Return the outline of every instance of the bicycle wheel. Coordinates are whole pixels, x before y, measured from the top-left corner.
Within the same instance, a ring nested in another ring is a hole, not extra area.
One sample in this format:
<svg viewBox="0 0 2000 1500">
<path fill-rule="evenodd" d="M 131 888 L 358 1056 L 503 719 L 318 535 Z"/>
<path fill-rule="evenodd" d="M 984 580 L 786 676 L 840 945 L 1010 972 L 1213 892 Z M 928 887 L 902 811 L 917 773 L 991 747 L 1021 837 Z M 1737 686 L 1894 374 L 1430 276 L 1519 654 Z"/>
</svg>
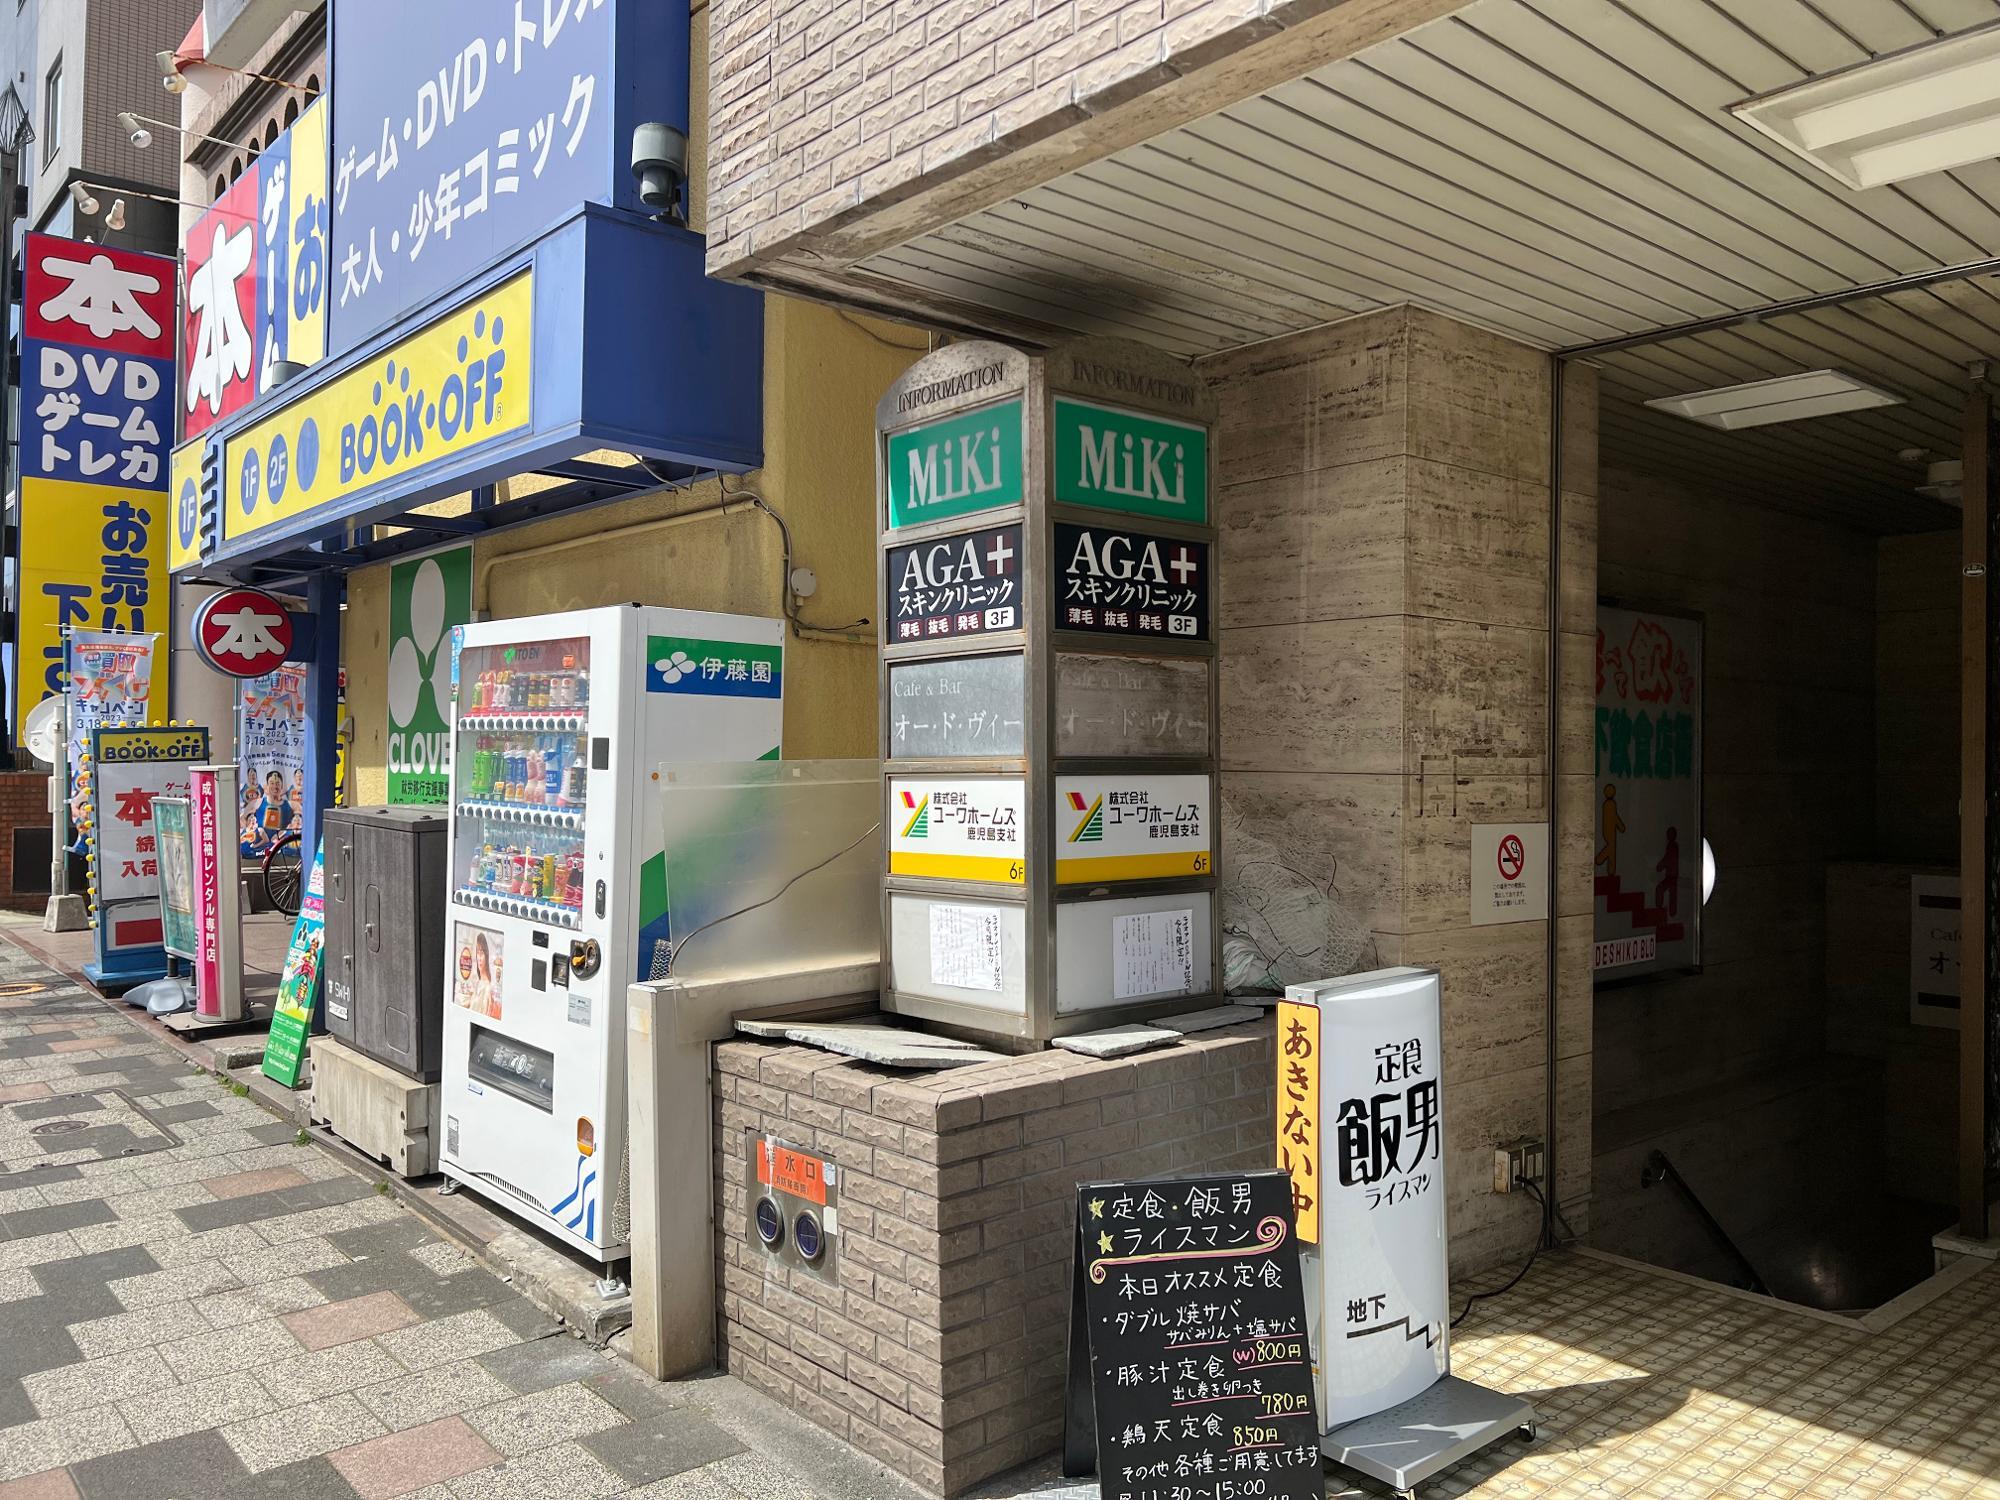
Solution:
<svg viewBox="0 0 2000 1500">
<path fill-rule="evenodd" d="M 262 863 L 262 878 L 266 897 L 273 908 L 287 916 L 296 916 L 300 910 L 302 883 L 302 865 L 299 834 L 287 833 L 278 838 L 264 856 Z"/>
</svg>

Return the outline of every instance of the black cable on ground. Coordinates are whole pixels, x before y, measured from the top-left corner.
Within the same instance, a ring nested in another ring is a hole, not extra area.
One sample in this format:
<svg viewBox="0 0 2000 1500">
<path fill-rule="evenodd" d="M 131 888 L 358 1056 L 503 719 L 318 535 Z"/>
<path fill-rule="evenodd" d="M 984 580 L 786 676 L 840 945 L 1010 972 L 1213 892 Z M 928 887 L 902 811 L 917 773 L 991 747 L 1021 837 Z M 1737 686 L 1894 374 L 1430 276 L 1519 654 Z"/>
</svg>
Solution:
<svg viewBox="0 0 2000 1500">
<path fill-rule="evenodd" d="M 1544 1248 L 1556 1248 L 1538 1243 L 1513 1277 L 1503 1286 L 1490 1290 L 1470 1294 L 1464 1308 L 1451 1320 L 1450 1327 L 1454 1329 L 1460 1325 L 1479 1301 L 1501 1296 L 1518 1285 L 1532 1267 Z M 1527 1189 L 1543 1209 L 1545 1215 L 1551 1214 L 1573 1241 L 1577 1236 L 1558 1208 L 1553 1208 L 1535 1183 L 1524 1178 L 1516 1178 L 1516 1185 Z"/>
<path fill-rule="evenodd" d="M 1537 1245 L 1515 1275 L 1504 1285 L 1496 1289 L 1470 1294 L 1465 1307 L 1451 1322 L 1450 1327 L 1455 1329 L 1460 1325 L 1479 1301 L 1499 1296 L 1513 1289 L 1525 1276 L 1541 1252 L 1541 1247 Z"/>
</svg>

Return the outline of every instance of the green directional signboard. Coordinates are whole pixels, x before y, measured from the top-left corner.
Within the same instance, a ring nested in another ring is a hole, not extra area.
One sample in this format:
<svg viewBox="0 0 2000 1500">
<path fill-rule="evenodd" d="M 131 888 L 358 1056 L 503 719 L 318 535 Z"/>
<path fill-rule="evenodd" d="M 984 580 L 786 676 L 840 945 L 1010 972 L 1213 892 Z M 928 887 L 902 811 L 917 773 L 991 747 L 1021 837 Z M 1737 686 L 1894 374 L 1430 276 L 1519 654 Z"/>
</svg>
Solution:
<svg viewBox="0 0 2000 1500">
<path fill-rule="evenodd" d="M 1023 495 L 1023 404 L 1016 398 L 932 423 L 888 434 L 886 456 L 889 526 L 894 529 L 1021 503 Z"/>
<path fill-rule="evenodd" d="M 1205 427 L 1059 396 L 1055 401 L 1053 431 L 1054 501 L 1204 525 L 1209 521 L 1208 482 L 1208 433 Z"/>
</svg>

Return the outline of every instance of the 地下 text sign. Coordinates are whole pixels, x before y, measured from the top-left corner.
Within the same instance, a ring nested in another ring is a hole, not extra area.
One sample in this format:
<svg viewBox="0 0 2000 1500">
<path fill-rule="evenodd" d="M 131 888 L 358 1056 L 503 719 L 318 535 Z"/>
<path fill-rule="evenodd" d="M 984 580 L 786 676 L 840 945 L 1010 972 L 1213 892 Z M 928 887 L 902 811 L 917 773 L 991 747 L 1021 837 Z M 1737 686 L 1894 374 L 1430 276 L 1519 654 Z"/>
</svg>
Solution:
<svg viewBox="0 0 2000 1500">
<path fill-rule="evenodd" d="M 1105 527 L 1085 527 L 1059 521 L 1055 524 L 1056 588 L 1053 618 L 1055 629 L 1205 643 L 1210 635 L 1210 548 L 1206 542 L 1150 535 Z"/>
<path fill-rule="evenodd" d="M 1212 874 L 1210 777 L 1195 774 L 1058 777 L 1056 783 L 1057 882 L 1068 884 L 1195 876 Z"/>
<path fill-rule="evenodd" d="M 327 103 L 315 100 L 277 140 L 265 148 L 190 229 L 185 239 L 186 299 L 182 324 L 182 432 L 190 439 L 275 387 L 278 361 L 313 365 L 325 354 L 328 271 Z"/>
<path fill-rule="evenodd" d="M 391 804 L 444 804 L 447 800 L 451 765 L 452 628 L 469 622 L 471 614 L 472 547 L 465 545 L 393 565 L 390 572 L 387 801 Z"/>
<path fill-rule="evenodd" d="M 1021 503 L 1023 496 L 1023 403 L 1018 397 L 938 421 L 888 434 L 885 461 L 889 529 L 895 529 Z"/>
<path fill-rule="evenodd" d="M 1283 1172 L 1081 1184 L 1078 1192 L 1078 1283 L 1082 1329 L 1072 1322 L 1071 1379 L 1080 1386 L 1086 1354 L 1100 1493 L 1107 1500 L 1297 1500 L 1324 1495 L 1304 1287 Z"/>
<path fill-rule="evenodd" d="M 1025 786 L 1020 779 L 972 779 L 892 778 L 889 785 L 890 823 L 889 870 L 891 874 L 1018 885 L 1025 881 Z"/>
<path fill-rule="evenodd" d="M 1203 426 L 1058 396 L 1055 400 L 1052 441 L 1054 501 L 1199 524 L 1208 523 L 1208 432 Z"/>
<path fill-rule="evenodd" d="M 889 645 L 1021 629 L 1021 526 L 1010 525 L 890 549 L 887 562 L 889 613 L 886 638 Z"/>
<path fill-rule="evenodd" d="M 532 404 L 532 272 L 525 272 L 438 318 L 369 361 L 317 388 L 227 440 L 223 461 L 223 534 L 232 541 L 307 518 L 316 510 L 530 426 Z"/>
<path fill-rule="evenodd" d="M 201 602 L 190 622 L 191 643 L 200 659 L 218 671 L 240 678 L 258 677 L 276 670 L 287 661 L 294 637 L 290 614 L 280 600 L 261 590 L 238 588 L 219 591 Z"/>
<path fill-rule="evenodd" d="M 454 0 L 449 4 L 410 4 L 405 0 L 340 0 L 332 15 L 331 41 L 337 97 L 331 144 L 331 348 L 338 353 L 481 271 L 587 202 L 609 202 L 625 169 L 613 140 L 616 5 L 608 0 Z M 652 59 L 633 58 L 633 69 L 651 66 Z"/>
<path fill-rule="evenodd" d="M 17 583 L 16 732 L 35 703 L 62 690 L 64 630 L 87 627 L 138 633 L 165 623 L 168 451 L 172 436 L 176 267 L 172 259 L 32 233 L 25 239 L 19 399 L 20 546 Z"/>
</svg>

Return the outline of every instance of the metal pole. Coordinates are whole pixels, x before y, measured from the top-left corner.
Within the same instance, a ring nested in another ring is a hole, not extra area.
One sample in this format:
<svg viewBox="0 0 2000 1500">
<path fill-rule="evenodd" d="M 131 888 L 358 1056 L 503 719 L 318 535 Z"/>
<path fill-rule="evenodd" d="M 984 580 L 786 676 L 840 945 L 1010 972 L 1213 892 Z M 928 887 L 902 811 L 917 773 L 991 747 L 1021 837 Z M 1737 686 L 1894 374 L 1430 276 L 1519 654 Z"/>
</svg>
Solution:
<svg viewBox="0 0 2000 1500">
<path fill-rule="evenodd" d="M 1559 354 L 1550 360 L 1551 423 L 1549 452 L 1547 625 L 1546 676 L 1546 808 L 1548 820 L 1545 1033 L 1545 1126 L 1542 1245 L 1552 1247 L 1556 1244 L 1557 1214 L 1560 1003 L 1561 989 L 1559 927 L 1563 887 L 1559 876 L 1563 847 L 1560 824 L 1562 557 L 1564 415 L 1566 360 Z"/>
<path fill-rule="evenodd" d="M 1990 1233 L 1986 1178 L 1987 1145 L 1988 875 L 1989 764 L 1989 556 L 1993 403 L 1980 368 L 1966 394 L 1963 435 L 1961 632 L 1960 977 L 1958 1194 L 1960 1234 L 1982 1240 Z"/>
<path fill-rule="evenodd" d="M 305 792 L 301 826 L 302 892 L 322 838 L 326 811 L 334 806 L 340 716 L 338 687 L 341 655 L 340 605 L 345 577 L 337 570 L 323 569 L 307 577 L 305 590 L 306 610 L 312 617 L 314 641 L 306 670 Z M 322 1010 L 324 986 L 316 986 L 311 1032 L 318 1035 L 325 1030 Z"/>
</svg>

